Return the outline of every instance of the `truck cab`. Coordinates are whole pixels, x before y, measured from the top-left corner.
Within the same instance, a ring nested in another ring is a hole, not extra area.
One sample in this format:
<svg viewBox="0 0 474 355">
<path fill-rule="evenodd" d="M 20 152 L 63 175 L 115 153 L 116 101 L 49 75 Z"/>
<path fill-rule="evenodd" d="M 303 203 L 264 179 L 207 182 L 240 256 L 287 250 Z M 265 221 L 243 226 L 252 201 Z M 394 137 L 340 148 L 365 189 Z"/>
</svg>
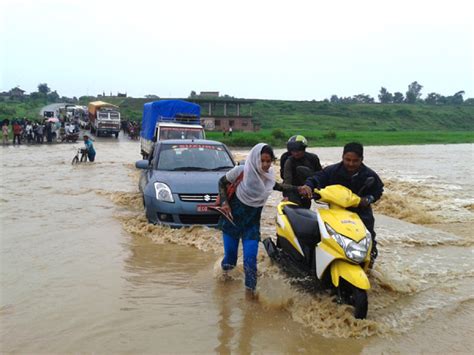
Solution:
<svg viewBox="0 0 474 355">
<path fill-rule="evenodd" d="M 88 110 L 90 126 L 91 133 L 94 133 L 98 136 L 114 135 L 117 139 L 121 128 L 121 117 L 120 112 L 118 107 L 112 104 L 100 101 L 95 101 L 88 104 Z"/>
<path fill-rule="evenodd" d="M 142 123 L 142 129 L 140 133 L 141 151 L 143 159 L 150 159 L 153 152 L 154 144 L 159 141 L 174 139 L 205 139 L 205 132 L 203 127 L 200 122 L 200 106 L 192 103 L 180 100 L 162 100 L 144 104 Z"/>
</svg>

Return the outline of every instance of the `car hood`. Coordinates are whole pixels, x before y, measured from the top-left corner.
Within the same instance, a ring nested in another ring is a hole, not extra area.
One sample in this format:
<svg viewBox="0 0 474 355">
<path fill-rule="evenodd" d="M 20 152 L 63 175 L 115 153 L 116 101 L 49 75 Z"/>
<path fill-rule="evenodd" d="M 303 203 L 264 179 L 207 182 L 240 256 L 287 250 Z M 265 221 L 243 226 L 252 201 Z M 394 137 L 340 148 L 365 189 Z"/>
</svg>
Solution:
<svg viewBox="0 0 474 355">
<path fill-rule="evenodd" d="M 188 172 L 178 171 L 154 171 L 153 175 L 149 182 L 161 182 L 168 185 L 173 193 L 218 193 L 218 181 L 227 171 L 218 171 L 200 172 L 192 171 Z"/>
</svg>

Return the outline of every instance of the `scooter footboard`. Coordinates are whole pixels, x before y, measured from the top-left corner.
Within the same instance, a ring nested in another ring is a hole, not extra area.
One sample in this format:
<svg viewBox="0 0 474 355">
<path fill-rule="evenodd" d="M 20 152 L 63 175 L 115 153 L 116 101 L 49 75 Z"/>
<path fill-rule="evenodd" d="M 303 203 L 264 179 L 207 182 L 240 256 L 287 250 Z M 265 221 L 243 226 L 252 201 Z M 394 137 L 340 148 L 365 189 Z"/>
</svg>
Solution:
<svg viewBox="0 0 474 355">
<path fill-rule="evenodd" d="M 370 283 L 366 274 L 360 265 L 352 264 L 342 260 L 335 260 L 331 265 L 331 274 L 332 282 L 337 288 L 339 285 L 339 277 L 344 279 L 351 284 L 361 289 L 365 290 L 370 289 Z"/>
</svg>

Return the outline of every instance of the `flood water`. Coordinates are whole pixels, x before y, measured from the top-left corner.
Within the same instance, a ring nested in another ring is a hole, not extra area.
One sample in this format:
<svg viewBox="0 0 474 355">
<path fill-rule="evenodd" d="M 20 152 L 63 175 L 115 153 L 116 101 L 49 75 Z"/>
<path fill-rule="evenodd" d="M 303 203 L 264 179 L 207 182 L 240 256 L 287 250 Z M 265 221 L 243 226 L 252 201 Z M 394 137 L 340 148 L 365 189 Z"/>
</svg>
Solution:
<svg viewBox="0 0 474 355">
<path fill-rule="evenodd" d="M 133 163 L 140 158 L 139 144 L 122 137 L 117 141 L 113 138 L 96 139 L 97 162 L 74 166 L 70 164 L 79 143 L 35 146 L 1 147 L 1 179 L 0 202 L 1 237 L 0 352 L 5 353 L 60 353 L 83 352 L 112 353 L 346 353 L 411 353 L 415 352 L 470 353 L 474 347 L 474 269 L 472 224 L 474 220 L 473 144 L 376 147 L 366 147 L 365 162 L 380 174 L 386 185 L 386 193 L 376 207 L 379 257 L 370 277 L 368 320 L 355 320 L 350 306 L 339 306 L 326 294 L 309 294 L 291 285 L 278 268 L 270 263 L 261 244 L 259 259 L 258 300 L 247 300 L 244 293 L 242 267 L 238 268 L 231 281 L 222 281 L 219 264 L 223 254 L 219 231 L 200 227 L 176 230 L 146 224 L 137 187 L 138 175 Z M 281 196 L 275 191 L 263 211 L 262 237 L 273 236 L 275 209 Z M 314 148 L 324 165 L 340 160 L 341 148 Z M 247 150 L 235 150 L 238 156 L 245 156 Z"/>
</svg>

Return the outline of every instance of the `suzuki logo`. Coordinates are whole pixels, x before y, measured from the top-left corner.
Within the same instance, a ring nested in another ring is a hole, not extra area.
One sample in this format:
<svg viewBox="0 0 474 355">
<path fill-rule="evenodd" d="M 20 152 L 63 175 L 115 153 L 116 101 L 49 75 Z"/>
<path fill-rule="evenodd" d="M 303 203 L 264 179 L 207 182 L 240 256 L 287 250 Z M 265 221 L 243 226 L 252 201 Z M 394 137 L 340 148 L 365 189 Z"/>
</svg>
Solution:
<svg viewBox="0 0 474 355">
<path fill-rule="evenodd" d="M 204 197 L 204 200 L 207 202 L 209 202 L 211 199 L 210 195 L 206 194 Z"/>
</svg>

